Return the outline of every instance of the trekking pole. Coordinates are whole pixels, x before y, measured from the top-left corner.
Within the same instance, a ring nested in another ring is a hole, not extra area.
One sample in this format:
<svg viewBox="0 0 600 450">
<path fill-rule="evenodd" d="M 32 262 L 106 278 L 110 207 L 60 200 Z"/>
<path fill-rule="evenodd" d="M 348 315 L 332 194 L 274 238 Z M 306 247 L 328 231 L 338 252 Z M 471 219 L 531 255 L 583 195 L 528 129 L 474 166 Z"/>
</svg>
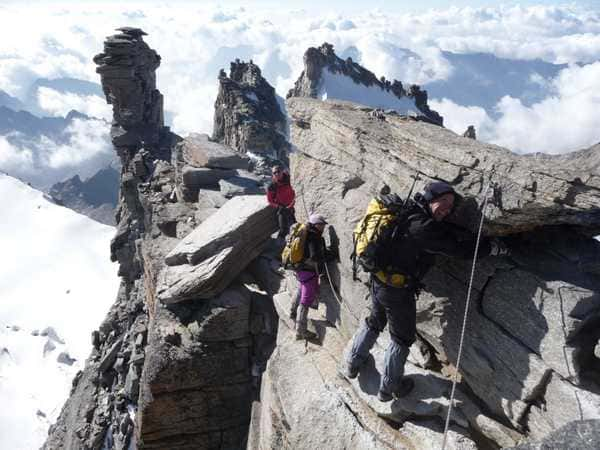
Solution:
<svg viewBox="0 0 600 450">
<path fill-rule="evenodd" d="M 490 179 L 484 195 L 484 201 L 482 206 L 481 217 L 476 242 L 467 295 L 460 339 L 455 373 L 453 375 L 452 389 L 444 429 L 443 441 L 441 449 L 445 450 L 446 446 L 449 424 L 454 398 L 461 358 L 464 339 L 466 330 L 466 326 L 470 301 L 475 270 L 479 246 L 488 198 L 488 193 L 492 184 Z"/>
</svg>

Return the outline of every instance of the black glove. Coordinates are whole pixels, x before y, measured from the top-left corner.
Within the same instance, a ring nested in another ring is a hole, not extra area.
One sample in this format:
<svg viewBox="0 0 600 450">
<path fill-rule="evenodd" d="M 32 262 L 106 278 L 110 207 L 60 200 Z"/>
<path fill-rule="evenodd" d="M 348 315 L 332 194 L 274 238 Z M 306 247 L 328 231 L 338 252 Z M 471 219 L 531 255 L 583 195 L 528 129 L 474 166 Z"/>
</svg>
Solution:
<svg viewBox="0 0 600 450">
<path fill-rule="evenodd" d="M 506 244 L 499 239 L 495 238 L 490 241 L 490 245 L 491 249 L 490 252 L 490 256 L 507 256 L 510 254 L 510 250 L 506 245 Z"/>
</svg>

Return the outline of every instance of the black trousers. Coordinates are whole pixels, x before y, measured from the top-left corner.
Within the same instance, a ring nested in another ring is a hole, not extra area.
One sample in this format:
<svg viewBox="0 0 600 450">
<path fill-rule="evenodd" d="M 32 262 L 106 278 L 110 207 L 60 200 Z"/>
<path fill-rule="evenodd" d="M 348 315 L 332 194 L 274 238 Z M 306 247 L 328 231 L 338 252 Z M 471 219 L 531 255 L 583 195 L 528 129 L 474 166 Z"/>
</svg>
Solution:
<svg viewBox="0 0 600 450">
<path fill-rule="evenodd" d="M 279 232 L 278 237 L 284 238 L 289 232 L 291 225 L 296 222 L 295 216 L 295 212 L 293 208 L 279 207 L 277 209 L 277 218 L 279 226 Z"/>
<path fill-rule="evenodd" d="M 371 283 L 371 287 L 372 307 L 370 315 L 366 318 L 367 326 L 378 333 L 382 332 L 388 323 L 391 340 L 409 347 L 415 342 L 416 328 L 416 293 L 415 289 L 410 287 L 402 288 L 396 288 L 385 285 L 373 277 Z"/>
</svg>

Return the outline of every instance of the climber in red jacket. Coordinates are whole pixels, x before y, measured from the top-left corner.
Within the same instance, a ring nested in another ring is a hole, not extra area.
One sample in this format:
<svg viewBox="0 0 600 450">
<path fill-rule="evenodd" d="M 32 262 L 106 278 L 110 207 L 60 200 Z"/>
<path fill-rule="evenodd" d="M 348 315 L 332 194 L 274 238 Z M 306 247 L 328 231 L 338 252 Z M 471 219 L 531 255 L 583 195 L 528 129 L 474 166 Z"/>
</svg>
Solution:
<svg viewBox="0 0 600 450">
<path fill-rule="evenodd" d="M 288 233 L 291 225 L 296 222 L 294 211 L 295 193 L 290 183 L 290 174 L 280 166 L 277 165 L 272 168 L 272 181 L 269 185 L 267 191 L 267 199 L 270 205 L 277 210 L 277 215 L 279 226 L 279 231 L 278 238 L 283 240 Z"/>
</svg>

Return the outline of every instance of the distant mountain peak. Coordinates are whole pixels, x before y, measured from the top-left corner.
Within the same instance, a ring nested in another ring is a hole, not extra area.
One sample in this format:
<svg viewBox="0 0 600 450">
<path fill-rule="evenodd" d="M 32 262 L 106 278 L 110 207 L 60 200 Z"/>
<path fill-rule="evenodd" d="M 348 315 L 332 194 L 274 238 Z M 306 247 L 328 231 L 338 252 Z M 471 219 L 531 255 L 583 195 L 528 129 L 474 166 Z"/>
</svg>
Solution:
<svg viewBox="0 0 600 450">
<path fill-rule="evenodd" d="M 427 103 L 427 92 L 423 90 L 417 85 L 411 85 L 407 90 L 399 80 L 387 80 L 383 76 L 378 79 L 375 74 L 354 61 L 349 57 L 344 60 L 337 56 L 332 45 L 325 42 L 319 48 L 311 47 L 304 53 L 304 70 L 292 89 L 288 92 L 287 97 L 309 97 L 325 99 L 332 98 L 351 101 L 382 109 L 393 109 L 402 114 L 415 115 L 435 124 L 443 126 L 443 118 L 436 112 L 431 110 Z"/>
</svg>

